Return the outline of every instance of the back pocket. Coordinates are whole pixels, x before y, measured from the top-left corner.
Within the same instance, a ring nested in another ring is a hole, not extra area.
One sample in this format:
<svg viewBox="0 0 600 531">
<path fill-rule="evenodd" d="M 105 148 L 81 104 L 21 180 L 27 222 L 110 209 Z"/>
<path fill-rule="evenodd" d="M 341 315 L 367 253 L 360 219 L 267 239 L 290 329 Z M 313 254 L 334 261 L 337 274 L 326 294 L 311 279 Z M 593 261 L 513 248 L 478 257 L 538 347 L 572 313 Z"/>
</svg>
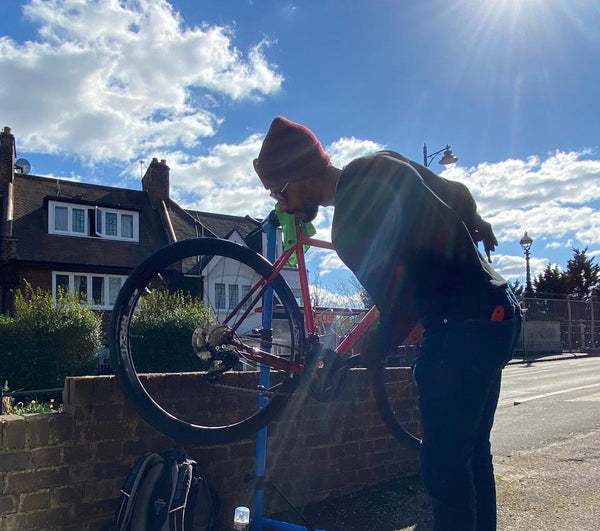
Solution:
<svg viewBox="0 0 600 531">
<path fill-rule="evenodd" d="M 484 374 L 490 374 L 500 371 L 508 362 L 512 358 L 516 337 L 519 332 L 519 321 L 515 319 L 500 321 L 469 319 L 465 321 L 466 348 L 470 363 L 473 369 Z"/>
</svg>

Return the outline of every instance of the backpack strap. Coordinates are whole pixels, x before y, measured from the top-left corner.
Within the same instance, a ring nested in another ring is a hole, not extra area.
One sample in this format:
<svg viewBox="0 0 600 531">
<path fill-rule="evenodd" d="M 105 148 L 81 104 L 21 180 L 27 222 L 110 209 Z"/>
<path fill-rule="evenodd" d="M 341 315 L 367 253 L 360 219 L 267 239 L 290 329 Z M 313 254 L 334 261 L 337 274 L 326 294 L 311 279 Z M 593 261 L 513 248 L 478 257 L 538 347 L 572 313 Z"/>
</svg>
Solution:
<svg viewBox="0 0 600 531">
<path fill-rule="evenodd" d="M 190 516 L 187 512 L 187 508 L 193 483 L 194 470 L 197 466 L 196 462 L 186 457 L 182 462 L 178 463 L 177 468 L 177 479 L 173 491 L 173 496 L 170 507 L 168 518 L 168 527 L 169 531 L 184 531 L 187 521 L 191 520 Z"/>
<path fill-rule="evenodd" d="M 114 521 L 114 530 L 121 531 L 127 529 L 130 524 L 133 511 L 134 504 L 139 486 L 148 470 L 164 460 L 160 455 L 150 452 L 139 458 L 131 469 L 120 491 L 120 497 L 117 512 L 116 510 Z"/>
</svg>

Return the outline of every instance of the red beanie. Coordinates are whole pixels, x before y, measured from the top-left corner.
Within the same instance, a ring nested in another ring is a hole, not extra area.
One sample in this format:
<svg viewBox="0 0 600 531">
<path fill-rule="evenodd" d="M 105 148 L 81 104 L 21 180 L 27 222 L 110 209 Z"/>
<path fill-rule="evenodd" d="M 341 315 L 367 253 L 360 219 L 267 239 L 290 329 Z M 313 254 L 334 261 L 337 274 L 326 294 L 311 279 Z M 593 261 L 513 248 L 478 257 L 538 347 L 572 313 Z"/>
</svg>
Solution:
<svg viewBox="0 0 600 531">
<path fill-rule="evenodd" d="M 316 137 L 308 128 L 278 116 L 273 121 L 263 142 L 258 158 L 254 160 L 254 167 L 265 188 L 269 189 L 294 181 L 305 180 L 322 172 L 330 162 L 330 158 L 324 151 Z"/>
</svg>

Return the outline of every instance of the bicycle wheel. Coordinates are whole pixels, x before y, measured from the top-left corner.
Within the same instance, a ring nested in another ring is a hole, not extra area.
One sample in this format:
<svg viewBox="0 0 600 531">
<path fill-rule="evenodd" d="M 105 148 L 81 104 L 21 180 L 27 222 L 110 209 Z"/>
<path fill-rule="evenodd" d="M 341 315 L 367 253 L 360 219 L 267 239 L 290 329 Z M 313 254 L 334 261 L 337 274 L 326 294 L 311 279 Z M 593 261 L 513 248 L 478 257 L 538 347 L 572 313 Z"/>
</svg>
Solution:
<svg viewBox="0 0 600 531">
<path fill-rule="evenodd" d="M 271 264 L 252 250 L 229 241 L 212 238 L 199 238 L 180 241 L 159 250 L 137 267 L 122 286 L 113 309 L 110 351 L 114 371 L 127 399 L 133 403 L 141 417 L 157 429 L 176 440 L 201 444 L 220 444 L 248 437 L 264 426 L 282 410 L 299 381 L 305 333 L 303 319 L 293 294 L 281 275 L 276 275 L 271 282 L 274 305 L 271 338 L 262 331 L 263 306 L 270 292 L 264 293 L 266 281 L 275 272 Z M 264 389 L 265 368 L 259 372 L 256 357 L 260 351 L 276 355 L 264 363 L 280 361 L 278 369 L 267 371 L 271 385 Z"/>
<path fill-rule="evenodd" d="M 379 360 L 375 362 L 368 362 L 368 370 L 370 371 L 375 399 L 381 417 L 388 430 L 406 447 L 413 450 L 419 450 L 421 442 L 419 438 L 410 431 L 408 427 L 416 425 L 416 419 L 409 417 L 406 412 L 412 409 L 412 404 L 407 404 L 408 385 L 405 379 L 401 378 L 398 370 L 391 369 L 387 371 L 385 360 Z"/>
</svg>

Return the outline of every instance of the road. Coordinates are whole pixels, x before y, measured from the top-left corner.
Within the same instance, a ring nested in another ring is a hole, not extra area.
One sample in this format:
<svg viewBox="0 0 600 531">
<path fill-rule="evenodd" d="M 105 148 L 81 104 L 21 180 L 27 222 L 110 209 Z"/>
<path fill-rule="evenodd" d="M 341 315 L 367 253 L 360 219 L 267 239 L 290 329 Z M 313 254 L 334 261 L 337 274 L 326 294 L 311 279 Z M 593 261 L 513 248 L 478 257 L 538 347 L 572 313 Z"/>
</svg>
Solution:
<svg viewBox="0 0 600 531">
<path fill-rule="evenodd" d="M 502 392 L 492 437 L 498 500 L 498 531 L 598 531 L 600 519 L 600 357 L 582 357 L 574 359 L 535 362 L 529 365 L 511 364 L 504 371 Z M 417 484 L 392 483 L 365 490 L 353 495 L 315 505 L 314 511 L 304 513 L 314 525 L 327 530 L 361 531 L 375 529 L 379 531 L 429 531 L 434 528 L 429 497 Z"/>
<path fill-rule="evenodd" d="M 550 361 L 540 361 L 529 364 L 511 364 L 503 371 L 503 384 L 492 436 L 493 453 L 497 456 L 504 456 L 520 450 L 536 448 L 567 439 L 578 434 L 583 434 L 600 427 L 600 357 L 581 357 L 576 359 L 566 359 Z"/>
</svg>

